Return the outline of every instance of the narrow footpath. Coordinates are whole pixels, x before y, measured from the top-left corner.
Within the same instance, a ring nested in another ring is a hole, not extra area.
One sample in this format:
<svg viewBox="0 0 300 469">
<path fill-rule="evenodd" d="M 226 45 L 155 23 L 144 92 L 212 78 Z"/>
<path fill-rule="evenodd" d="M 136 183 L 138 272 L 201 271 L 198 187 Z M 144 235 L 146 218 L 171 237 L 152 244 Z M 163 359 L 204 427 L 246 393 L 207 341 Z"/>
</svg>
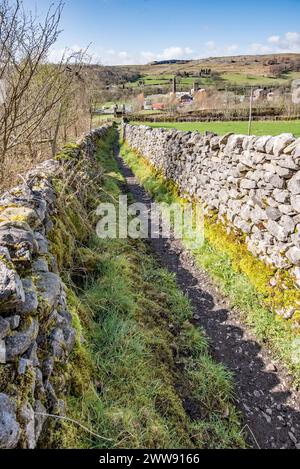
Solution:
<svg viewBox="0 0 300 469">
<path fill-rule="evenodd" d="M 228 300 L 223 296 L 205 273 L 195 266 L 194 260 L 184 249 L 179 240 L 151 239 L 149 241 L 156 256 L 161 265 L 176 274 L 177 282 L 182 291 L 187 294 L 191 301 L 195 312 L 194 319 L 205 331 L 210 341 L 211 353 L 215 360 L 224 364 L 233 372 L 236 389 L 236 403 L 244 418 L 245 431 L 248 435 L 249 445 L 254 448 L 277 449 L 300 449 L 300 399 L 299 394 L 291 389 L 291 379 L 284 369 L 276 362 L 272 358 L 267 348 L 258 343 L 256 339 L 240 320 L 238 311 L 231 309 Z M 136 201 L 145 204 L 150 208 L 152 200 L 138 182 L 131 170 L 117 153 L 116 157 L 121 171 L 127 182 L 128 190 L 133 196 Z"/>
</svg>

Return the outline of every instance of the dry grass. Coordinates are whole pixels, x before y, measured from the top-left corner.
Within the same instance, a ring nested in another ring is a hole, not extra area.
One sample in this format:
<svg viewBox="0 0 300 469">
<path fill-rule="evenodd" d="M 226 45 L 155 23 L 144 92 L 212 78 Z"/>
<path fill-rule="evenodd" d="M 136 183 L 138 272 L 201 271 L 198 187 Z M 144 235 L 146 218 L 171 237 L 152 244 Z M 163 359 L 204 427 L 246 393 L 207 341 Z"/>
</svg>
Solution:
<svg viewBox="0 0 300 469">
<path fill-rule="evenodd" d="M 22 176 L 42 162 L 52 158 L 52 154 L 50 142 L 45 143 L 36 142 L 34 148 L 24 144 L 17 147 L 6 157 L 4 166 L 2 170 L 2 178 L 0 172 L 0 193 L 19 184 L 22 180 Z M 76 127 L 70 127 L 68 130 L 68 134 L 60 137 L 58 151 L 58 153 L 65 143 L 66 142 L 75 142 L 81 134 L 87 132 L 90 124 L 88 120 L 82 119 L 78 122 Z M 103 125 L 103 121 L 96 126 Z"/>
<path fill-rule="evenodd" d="M 20 149 L 16 149 L 16 151 L 11 154 L 9 158 L 7 158 L 5 166 L 3 169 L 3 174 L 2 179 L 0 176 L 0 193 L 16 185 L 20 184 L 23 175 L 38 164 L 50 158 L 51 156 L 51 152 L 48 145 L 41 145 L 40 151 L 33 155 L 30 155 L 30 153 L 26 148 Z"/>
<path fill-rule="evenodd" d="M 191 73 L 197 71 L 202 68 L 211 68 L 213 71 L 221 73 L 239 73 L 264 76 L 267 72 L 268 67 L 264 63 L 273 58 L 283 58 L 281 59 L 299 57 L 299 54 L 280 54 L 276 55 L 261 55 L 218 57 L 204 59 L 191 61 L 185 64 L 146 65 L 140 66 L 130 66 L 131 70 L 139 71 L 143 75 L 177 74 L 175 73 L 186 71 Z"/>
</svg>

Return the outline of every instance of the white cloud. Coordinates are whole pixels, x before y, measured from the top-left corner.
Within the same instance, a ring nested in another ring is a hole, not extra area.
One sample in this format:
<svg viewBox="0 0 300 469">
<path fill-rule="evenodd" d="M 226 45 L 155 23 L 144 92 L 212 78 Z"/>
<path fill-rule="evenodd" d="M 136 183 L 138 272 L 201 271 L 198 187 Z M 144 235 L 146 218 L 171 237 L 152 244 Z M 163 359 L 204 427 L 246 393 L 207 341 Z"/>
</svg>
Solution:
<svg viewBox="0 0 300 469">
<path fill-rule="evenodd" d="M 61 59 L 63 55 L 64 50 L 60 49 L 58 49 L 52 48 L 49 53 L 48 56 L 49 63 L 50 62 L 59 62 Z"/>
<path fill-rule="evenodd" d="M 200 44 L 198 50 L 194 51 L 190 46 L 172 46 L 164 48 L 162 51 L 155 52 L 151 50 L 146 50 L 139 52 L 131 53 L 125 50 L 116 50 L 112 48 L 90 47 L 88 53 L 93 63 L 100 63 L 104 65 L 119 65 L 142 64 L 148 63 L 154 61 L 176 59 L 195 59 L 204 58 L 210 55 L 219 56 L 233 55 L 239 53 L 265 54 L 285 52 L 300 52 L 300 33 L 290 31 L 280 36 L 275 34 L 270 36 L 263 42 L 255 42 L 249 45 L 248 50 L 242 49 L 240 45 L 235 43 L 219 45 L 215 40 L 210 40 Z M 59 62 L 66 49 L 58 49 L 52 49 L 49 55 L 49 60 L 53 62 Z M 67 49 L 69 52 L 80 52 L 83 48 L 78 45 L 74 45 Z"/>
<path fill-rule="evenodd" d="M 271 35 L 268 39 L 268 42 L 271 44 L 277 44 L 280 39 L 280 36 L 274 35 L 272 37 Z"/>
<path fill-rule="evenodd" d="M 250 51 L 253 53 L 280 53 L 289 52 L 291 53 L 296 52 L 300 52 L 300 33 L 296 32 L 288 32 L 281 36 L 277 35 L 273 35 L 267 38 L 265 44 L 259 43 L 254 43 L 250 45 Z"/>
<path fill-rule="evenodd" d="M 87 54 L 90 59 L 92 63 L 101 63 L 105 65 L 115 65 L 136 64 L 136 58 L 131 56 L 127 51 L 117 51 L 113 49 L 102 49 L 88 48 Z M 67 55 L 83 51 L 85 49 L 77 45 L 71 46 L 73 47 L 62 49 L 58 49 L 52 48 L 48 56 L 48 60 L 51 62 L 59 62 L 65 53 Z"/>
<path fill-rule="evenodd" d="M 226 46 L 225 49 L 226 52 L 231 54 L 232 53 L 236 53 L 239 49 L 239 45 L 235 44 L 233 44 Z"/>
<path fill-rule="evenodd" d="M 198 54 L 199 58 L 203 57 L 207 57 L 209 54 L 213 54 L 215 56 L 221 56 L 232 55 L 236 53 L 240 48 L 239 44 L 235 44 L 223 45 L 221 46 L 211 39 L 210 41 L 207 41 L 204 45 L 204 54 Z"/>
<path fill-rule="evenodd" d="M 84 48 L 78 45 L 74 45 L 71 47 L 67 47 L 63 49 L 57 48 L 59 49 L 53 48 L 51 49 L 48 55 L 48 58 L 49 62 L 53 62 L 55 63 L 60 62 L 61 59 L 65 56 L 67 57 L 73 54 L 81 53 L 82 52 L 86 50 L 86 48 Z M 89 53 L 89 51 L 86 52 Z"/>
<path fill-rule="evenodd" d="M 216 49 L 216 45 L 215 41 L 209 40 L 211 41 L 207 41 L 205 44 L 205 45 L 207 48 L 208 49 L 211 51 Z"/>
<path fill-rule="evenodd" d="M 145 62 L 151 62 L 155 60 L 157 60 L 157 54 L 154 53 L 150 51 L 142 51 L 141 54 L 142 60 L 143 58 Z"/>
<path fill-rule="evenodd" d="M 155 53 L 151 51 L 142 51 L 140 55 L 143 60 L 144 58 L 146 62 L 149 62 L 157 60 L 183 59 L 192 58 L 193 53 L 194 53 L 192 49 L 189 47 L 183 47 L 173 46 L 171 47 L 166 48 L 160 53 Z"/>
<path fill-rule="evenodd" d="M 284 40 L 288 45 L 292 46 L 292 47 L 296 45 L 298 48 L 300 44 L 300 34 L 297 32 L 287 32 L 285 35 Z"/>
<path fill-rule="evenodd" d="M 183 47 L 171 47 L 164 49 L 164 50 L 162 54 L 161 54 L 163 58 L 167 60 L 170 59 L 174 58 L 176 59 L 185 58 L 193 54 L 193 50 L 191 48 L 187 47 L 181 48 Z"/>
<path fill-rule="evenodd" d="M 252 43 L 250 46 L 249 52 L 252 54 L 267 54 L 272 52 L 272 48 L 269 46 L 259 43 Z"/>
<path fill-rule="evenodd" d="M 193 50 L 189 47 L 172 46 L 162 50 L 159 54 L 151 51 L 145 51 L 135 54 L 131 54 L 127 51 L 124 50 L 118 51 L 114 49 L 92 48 L 88 49 L 88 54 L 91 58 L 92 62 L 101 63 L 104 65 L 115 65 L 138 64 L 142 64 L 153 61 L 158 60 L 183 59 L 193 58 Z M 49 61 L 54 62 L 58 62 L 61 58 L 66 50 L 66 49 L 53 49 L 50 52 L 49 57 Z M 75 45 L 67 49 L 68 52 L 78 52 L 83 49 L 76 45 Z"/>
</svg>

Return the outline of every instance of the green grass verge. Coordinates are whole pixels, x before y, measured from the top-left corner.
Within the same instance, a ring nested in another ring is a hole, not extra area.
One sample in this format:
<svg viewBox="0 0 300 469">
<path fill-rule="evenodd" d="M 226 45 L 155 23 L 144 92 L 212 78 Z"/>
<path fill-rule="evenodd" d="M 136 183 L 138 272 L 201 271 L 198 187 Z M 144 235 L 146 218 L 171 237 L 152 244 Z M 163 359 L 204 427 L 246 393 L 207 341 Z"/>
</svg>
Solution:
<svg viewBox="0 0 300 469">
<path fill-rule="evenodd" d="M 133 122 L 132 125 L 146 125 L 154 127 L 174 128 L 183 131 L 197 131 L 201 132 L 210 131 L 218 134 L 223 135 L 229 132 L 232 132 L 240 134 L 248 134 L 248 123 L 245 121 L 235 121 L 223 122 L 217 121 L 215 122 L 159 122 L 155 123 L 143 122 L 145 123 L 137 122 Z M 282 133 L 293 133 L 296 137 L 300 136 L 300 121 L 254 121 L 252 125 L 252 134 L 257 136 L 268 135 L 278 135 Z"/>
<path fill-rule="evenodd" d="M 181 293 L 172 274 L 159 267 L 143 241 L 126 239 L 104 240 L 91 236 L 87 242 L 78 244 L 75 251 L 75 267 L 66 276 L 65 280 L 69 287 L 69 303 L 72 307 L 79 338 L 69 366 L 70 380 L 67 416 L 81 422 L 99 436 L 93 436 L 71 422 L 62 422 L 53 446 L 73 448 L 245 448 L 239 416 L 235 409 L 233 397 L 234 391 L 230 373 L 221 365 L 214 362 L 210 356 L 207 340 L 202 331 L 192 323 L 193 311 L 187 298 Z M 103 174 L 98 202 L 115 202 L 121 190 L 120 185 L 123 181 L 112 152 L 115 134 L 99 145 L 98 158 Z"/>
<path fill-rule="evenodd" d="M 266 286 L 274 273 L 251 255 L 240 241 L 230 240 L 223 229 L 218 227 L 213 218 L 212 222 L 206 222 L 205 239 L 204 245 L 199 249 L 192 251 L 198 265 L 206 270 L 219 286 L 224 294 L 230 298 L 232 307 L 238 310 L 242 320 L 249 325 L 256 336 L 259 342 L 268 344 L 274 356 L 286 365 L 293 377 L 295 386 L 300 385 L 300 367 L 299 360 L 294 360 L 295 348 L 299 346 L 299 328 L 295 330 L 295 324 L 284 320 L 264 306 L 269 301 L 274 301 L 274 292 L 270 293 Z M 146 161 L 131 150 L 124 144 L 121 150 L 123 158 L 130 167 L 140 182 L 156 201 L 169 203 L 182 201 L 177 194 L 173 185 L 165 181 L 160 174 L 148 165 Z M 277 292 L 280 301 L 293 298 L 291 294 L 284 295 L 287 290 L 285 288 Z M 184 244 L 188 240 L 183 239 Z"/>
</svg>

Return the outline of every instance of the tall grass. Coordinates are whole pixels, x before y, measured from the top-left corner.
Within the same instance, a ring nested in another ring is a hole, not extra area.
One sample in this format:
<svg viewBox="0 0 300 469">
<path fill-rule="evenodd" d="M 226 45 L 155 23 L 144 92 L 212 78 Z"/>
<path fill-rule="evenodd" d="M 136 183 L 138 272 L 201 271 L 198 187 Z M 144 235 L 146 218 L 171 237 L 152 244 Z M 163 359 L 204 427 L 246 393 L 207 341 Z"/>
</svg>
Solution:
<svg viewBox="0 0 300 469">
<path fill-rule="evenodd" d="M 179 289 L 173 275 L 158 266 L 149 249 L 142 241 L 125 239 L 103 240 L 92 237 L 87 245 L 79 247 L 78 260 L 85 275 L 79 285 L 73 285 L 73 305 L 80 313 L 82 338 L 74 355 L 71 373 L 73 381 L 68 398 L 68 410 L 72 418 L 82 422 L 99 436 L 93 436 L 69 422 L 63 424 L 63 430 L 60 434 L 60 445 L 67 447 L 96 448 L 236 448 L 245 447 L 239 416 L 234 405 L 234 389 L 231 375 L 223 366 L 214 362 L 209 354 L 208 342 L 203 332 L 192 324 L 193 311 L 188 299 Z M 117 199 L 123 181 L 112 153 L 113 139 L 100 144 L 98 158 L 104 172 L 101 195 L 103 201 Z M 185 405 L 187 397 L 192 404 L 193 414 L 189 413 Z"/>
<path fill-rule="evenodd" d="M 218 248 L 206 238 L 203 247 L 190 251 L 199 267 L 204 268 L 226 296 L 231 300 L 231 307 L 235 308 L 241 320 L 248 325 L 256 336 L 259 342 L 268 344 L 275 358 L 280 360 L 287 368 L 293 377 L 295 387 L 300 385 L 300 364 L 293 359 L 293 352 L 295 352 L 295 344 L 299 344 L 299 332 L 291 323 L 280 318 L 265 307 L 264 297 L 251 282 L 246 275 L 236 268 L 234 261 L 229 255 L 222 250 L 222 243 Z M 121 150 L 123 157 L 147 192 L 157 201 L 170 203 L 175 202 L 181 202 L 180 198 L 170 185 L 141 158 L 124 143 Z M 183 243 L 188 246 L 187 240 L 183 238 Z"/>
</svg>

